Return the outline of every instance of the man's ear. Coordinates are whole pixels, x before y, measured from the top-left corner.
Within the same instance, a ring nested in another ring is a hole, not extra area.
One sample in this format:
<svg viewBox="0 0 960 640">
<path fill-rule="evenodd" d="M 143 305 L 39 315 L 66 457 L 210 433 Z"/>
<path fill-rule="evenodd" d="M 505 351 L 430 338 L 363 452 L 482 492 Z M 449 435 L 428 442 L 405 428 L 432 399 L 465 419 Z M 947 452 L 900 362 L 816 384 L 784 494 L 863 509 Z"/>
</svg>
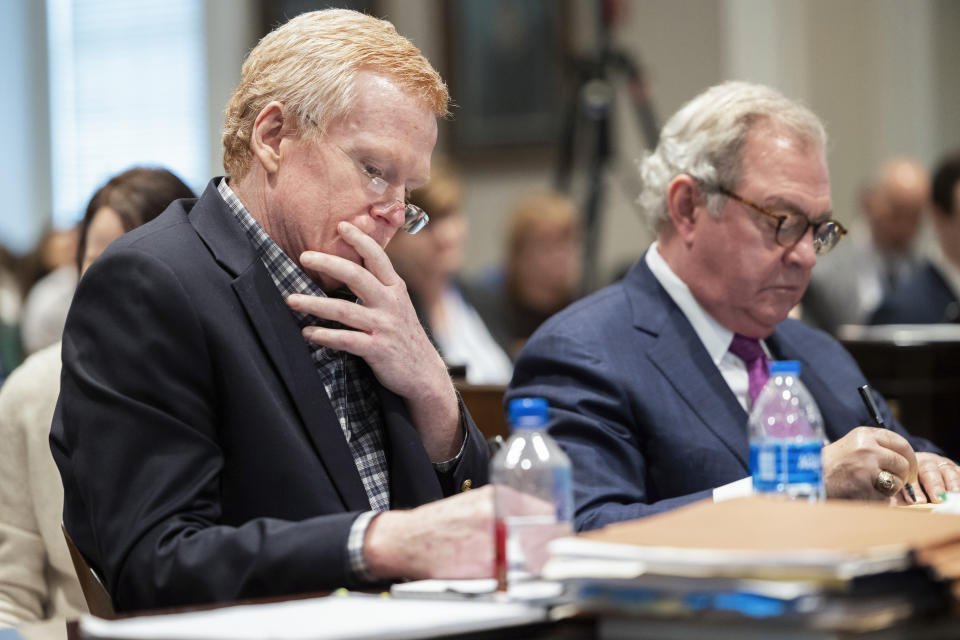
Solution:
<svg viewBox="0 0 960 640">
<path fill-rule="evenodd" d="M 685 244 L 692 243 L 698 216 L 698 209 L 703 209 L 699 212 L 704 213 L 706 204 L 703 200 L 702 192 L 698 184 L 690 175 L 680 174 L 671 181 L 667 193 L 667 203 L 670 217 L 675 231 Z"/>
<path fill-rule="evenodd" d="M 280 155 L 280 144 L 283 137 L 284 113 L 282 103 L 274 101 L 266 105 L 257 116 L 251 133 L 250 146 L 253 155 L 260 163 L 268 174 L 276 173 L 279 169 Z"/>
</svg>

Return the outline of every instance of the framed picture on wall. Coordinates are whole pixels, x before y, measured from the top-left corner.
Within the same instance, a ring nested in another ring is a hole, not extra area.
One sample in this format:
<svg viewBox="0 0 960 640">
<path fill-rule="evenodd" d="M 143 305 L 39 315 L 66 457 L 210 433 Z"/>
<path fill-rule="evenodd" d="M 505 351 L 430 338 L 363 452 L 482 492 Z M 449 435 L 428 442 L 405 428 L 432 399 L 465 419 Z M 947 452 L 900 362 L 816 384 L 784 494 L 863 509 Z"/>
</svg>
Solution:
<svg viewBox="0 0 960 640">
<path fill-rule="evenodd" d="M 452 149 L 457 155 L 496 148 L 555 144 L 559 136 L 563 109 L 563 78 L 566 50 L 564 3 L 553 0 L 450 0 L 446 5 L 448 48 L 447 80 L 450 85 L 453 105 Z"/>
</svg>

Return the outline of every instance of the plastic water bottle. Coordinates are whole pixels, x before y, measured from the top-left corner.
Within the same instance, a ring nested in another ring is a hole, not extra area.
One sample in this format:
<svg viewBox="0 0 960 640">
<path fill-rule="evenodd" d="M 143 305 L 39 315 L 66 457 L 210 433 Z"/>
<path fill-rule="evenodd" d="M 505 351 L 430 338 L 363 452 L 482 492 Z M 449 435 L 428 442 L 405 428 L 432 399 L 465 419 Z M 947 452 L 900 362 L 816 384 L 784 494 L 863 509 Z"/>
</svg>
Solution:
<svg viewBox="0 0 960 640">
<path fill-rule="evenodd" d="M 813 398 L 800 380 L 801 363 L 794 361 L 779 361 L 770 363 L 770 377 L 760 393 L 750 414 L 748 424 L 750 444 L 750 466 L 754 490 L 759 493 L 779 493 L 794 499 L 813 501 L 823 500 L 825 496 L 822 466 L 822 449 L 824 441 L 824 430 L 822 416 Z"/>
<path fill-rule="evenodd" d="M 554 538 L 571 535 L 573 511 L 571 465 L 568 457 L 544 430 L 548 409 L 547 402 L 542 398 L 519 398 L 511 401 L 509 407 L 510 437 L 497 453 L 491 463 L 491 479 L 495 486 L 496 530 L 496 569 L 501 589 L 513 590 L 519 585 L 537 581 L 548 557 L 547 543 Z"/>
</svg>

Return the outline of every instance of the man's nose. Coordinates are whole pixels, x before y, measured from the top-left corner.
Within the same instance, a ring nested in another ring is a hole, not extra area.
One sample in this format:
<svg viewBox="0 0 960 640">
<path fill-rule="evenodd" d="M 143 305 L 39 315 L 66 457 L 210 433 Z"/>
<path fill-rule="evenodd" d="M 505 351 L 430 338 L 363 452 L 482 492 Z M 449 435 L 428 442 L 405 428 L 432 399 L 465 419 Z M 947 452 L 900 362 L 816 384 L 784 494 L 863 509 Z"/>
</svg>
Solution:
<svg viewBox="0 0 960 640">
<path fill-rule="evenodd" d="M 372 210 L 375 216 L 382 218 L 388 225 L 397 228 L 401 227 L 405 221 L 405 210 L 406 206 L 404 202 L 400 200 L 393 199 L 393 200 L 379 202 L 373 205 Z"/>
<path fill-rule="evenodd" d="M 804 267 L 812 269 L 818 259 L 814 245 L 814 229 L 812 225 L 806 231 L 799 241 L 788 251 L 787 256 L 788 259 L 797 263 Z"/>
</svg>

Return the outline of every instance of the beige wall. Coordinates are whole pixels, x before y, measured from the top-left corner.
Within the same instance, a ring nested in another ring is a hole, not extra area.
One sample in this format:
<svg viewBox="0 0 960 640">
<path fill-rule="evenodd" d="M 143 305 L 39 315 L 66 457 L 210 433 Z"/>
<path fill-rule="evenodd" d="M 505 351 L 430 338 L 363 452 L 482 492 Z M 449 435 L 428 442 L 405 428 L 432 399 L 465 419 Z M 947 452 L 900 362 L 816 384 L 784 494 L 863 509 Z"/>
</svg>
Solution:
<svg viewBox="0 0 960 640">
<path fill-rule="evenodd" d="M 960 81 L 960 46 L 958 46 L 958 34 L 960 34 L 960 3 L 955 0 L 937 0 L 933 2 L 934 12 L 933 24 L 934 56 L 934 98 L 936 123 L 935 136 L 935 144 L 937 155 L 950 148 L 955 149 L 960 148 Z"/>
<path fill-rule="evenodd" d="M 661 118 L 719 77 L 719 4 L 713 0 L 646 0 L 631 4 L 627 25 L 616 33 L 618 46 L 633 53 L 644 65 L 657 110 Z M 465 209 L 471 219 L 466 271 L 475 273 L 500 261 L 502 254 L 502 232 L 507 213 L 515 200 L 530 190 L 542 190 L 551 187 L 555 162 L 554 154 L 529 154 L 512 152 L 466 164 Z M 604 278 L 638 256 L 651 240 L 633 204 L 636 193 L 635 161 L 643 151 L 644 141 L 623 86 L 619 86 L 615 118 L 617 152 L 604 185 L 605 203 L 600 239 L 601 251 L 598 273 Z M 442 69 L 441 6 L 440 0 L 393 0 L 385 3 L 385 17 L 394 21 L 399 31 L 414 40 L 431 60 L 438 60 Z M 570 24 L 574 46 L 589 52 L 593 44 L 594 16 L 590 4 L 582 1 L 571 2 Z M 573 183 L 581 200 L 586 180 L 575 174 Z M 434 25 L 432 32 L 423 25 Z"/>
<path fill-rule="evenodd" d="M 242 63 L 247 53 L 255 43 L 258 16 L 254 0 L 207 0 L 205 6 L 206 51 L 208 62 L 208 125 L 210 152 L 209 163 L 211 177 L 223 174 L 221 137 L 224 120 L 225 107 L 231 93 L 239 82 Z"/>
<path fill-rule="evenodd" d="M 885 159 L 893 155 L 911 155 L 928 164 L 934 160 L 935 117 L 931 29 L 933 17 L 931 3 L 859 0 L 840 3 L 816 0 L 811 3 L 808 23 L 812 74 L 808 102 L 826 121 L 831 138 L 830 157 L 835 207 L 838 217 L 848 221 L 857 215 L 857 191 Z"/>
<path fill-rule="evenodd" d="M 617 42 L 643 62 L 660 123 L 700 90 L 721 80 L 736 78 L 768 83 L 809 104 L 826 122 L 831 138 L 830 160 L 836 213 L 845 222 L 856 217 L 856 190 L 884 158 L 894 154 L 910 153 L 929 165 L 948 149 L 960 147 L 960 119 L 954 115 L 960 96 L 956 70 L 960 59 L 960 3 L 948 0 L 680 0 L 636 0 L 629 5 L 628 24 L 617 33 Z M 465 196 L 471 229 L 466 271 L 475 273 L 500 261 L 502 224 L 512 202 L 527 190 L 548 188 L 553 175 L 553 156 L 505 153 L 465 166 L 467 181 Z M 616 114 L 616 158 L 607 177 L 598 272 L 608 274 L 639 255 L 650 240 L 633 204 L 637 186 L 633 162 L 642 155 L 644 142 L 621 89 Z M 442 0 L 383 0 L 383 14 L 418 45 L 439 68 L 443 69 Z M 236 15 L 228 33 L 220 32 L 210 77 L 220 79 L 211 96 L 211 123 L 222 116 L 223 102 L 240 69 L 236 56 L 246 51 L 240 31 L 251 16 L 245 8 Z M 587 46 L 591 40 L 593 15 L 586 0 L 572 1 L 575 46 Z M 217 153 L 211 165 L 220 166 Z"/>
</svg>

